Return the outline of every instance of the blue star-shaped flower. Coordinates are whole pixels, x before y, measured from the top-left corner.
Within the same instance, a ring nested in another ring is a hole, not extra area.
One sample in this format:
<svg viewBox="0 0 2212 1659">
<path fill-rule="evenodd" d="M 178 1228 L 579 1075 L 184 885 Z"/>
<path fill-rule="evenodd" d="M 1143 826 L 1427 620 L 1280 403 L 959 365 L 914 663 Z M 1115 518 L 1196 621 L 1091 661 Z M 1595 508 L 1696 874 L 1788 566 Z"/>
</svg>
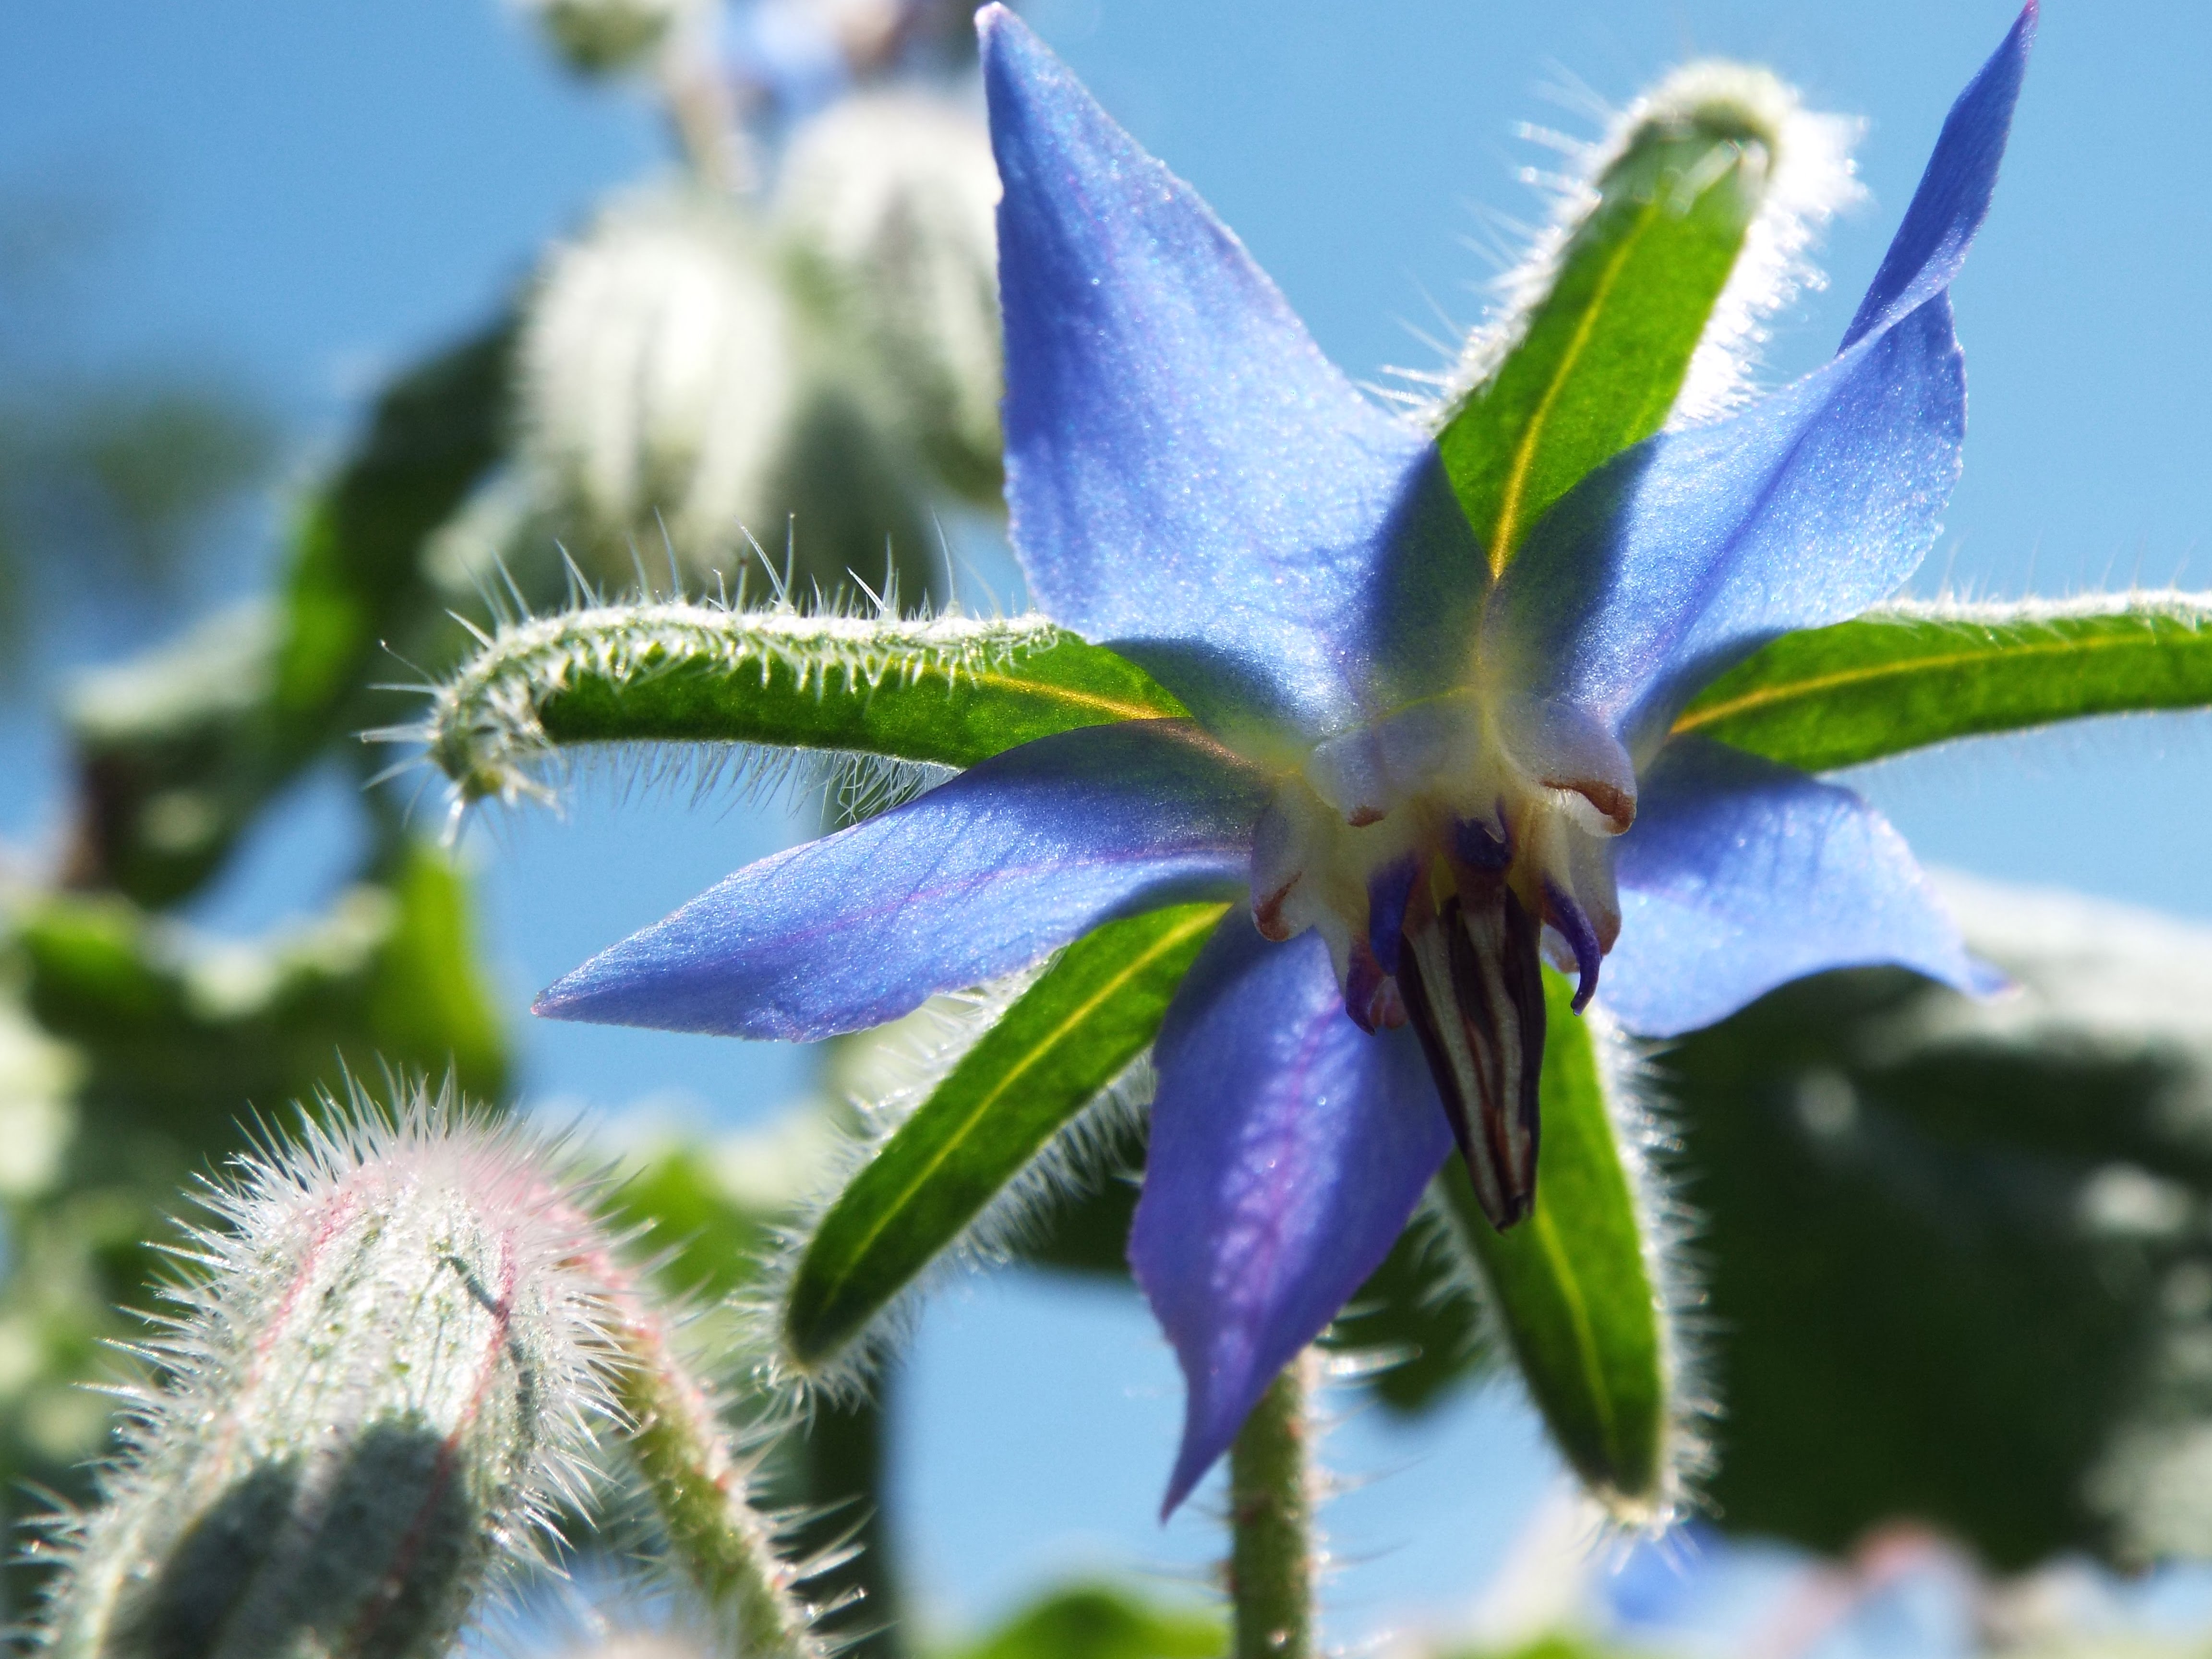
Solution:
<svg viewBox="0 0 2212 1659">
<path fill-rule="evenodd" d="M 999 221 L 1008 386 L 1004 419 L 1013 540 L 1036 602 L 1062 625 L 1133 659 L 1182 701 L 1193 717 L 1080 729 L 1015 748 L 884 816 L 757 863 L 552 987 L 538 1005 L 550 1016 L 805 1040 L 886 1022 L 939 993 L 1017 970 L 1104 921 L 1189 900 L 1247 900 L 1201 955 L 1160 1030 L 1148 1171 L 1130 1243 L 1130 1262 L 1181 1358 L 1190 1395 L 1171 1508 L 1224 1449 L 1267 1382 L 1379 1264 L 1455 1139 L 1498 1225 L 1526 1214 L 1535 1182 L 1541 950 L 1579 974 L 1578 1008 L 1605 972 L 1608 1006 L 1630 1030 L 1663 1036 L 1705 1024 L 1789 979 L 1832 966 L 1893 962 L 1963 986 L 1978 975 L 1900 837 L 1853 793 L 1669 728 L 1697 689 L 1782 632 L 1841 621 L 1893 592 L 1923 559 L 1959 469 L 1965 386 L 1948 290 L 1988 205 L 2036 17 L 2033 2 L 1955 106 L 1903 225 L 1832 362 L 1735 417 L 1653 437 L 1592 474 L 1550 510 L 1496 578 L 1425 434 L 1366 402 L 1323 357 L 1281 296 L 1192 191 L 1135 145 L 1024 26 L 996 5 L 980 18 L 993 135 L 1005 190 Z"/>
</svg>

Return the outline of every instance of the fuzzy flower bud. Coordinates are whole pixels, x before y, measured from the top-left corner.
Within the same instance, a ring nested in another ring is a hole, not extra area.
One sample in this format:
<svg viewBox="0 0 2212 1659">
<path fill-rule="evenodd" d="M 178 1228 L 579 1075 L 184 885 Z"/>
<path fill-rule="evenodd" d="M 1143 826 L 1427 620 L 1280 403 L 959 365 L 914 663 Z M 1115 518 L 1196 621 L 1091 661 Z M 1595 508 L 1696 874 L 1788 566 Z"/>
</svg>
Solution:
<svg viewBox="0 0 2212 1659">
<path fill-rule="evenodd" d="M 206 1200 L 216 1222 L 196 1236 L 193 1274 L 172 1293 L 185 1310 L 149 1352 L 166 1378 L 141 1400 L 101 1504 L 76 1524 L 47 1634 L 57 1655 L 115 1659 L 308 1659 L 325 1655 L 428 1659 L 442 1655 L 501 1556 L 519 1553 L 556 1502 L 575 1492 L 586 1422 L 606 1410 L 606 1300 L 587 1266 L 605 1247 L 529 1133 L 417 1097 L 393 1120 L 356 1094 L 350 1109 L 306 1125 L 292 1146 L 272 1141 Z"/>
<path fill-rule="evenodd" d="M 769 492 L 796 395 L 790 319 L 763 239 L 740 208 L 701 192 L 673 191 L 627 198 L 609 208 L 582 239 L 556 249 L 539 282 L 519 347 L 521 427 L 526 459 L 586 532 L 605 542 L 625 571 L 631 542 L 658 549 L 664 530 L 680 556 L 697 571 L 724 564 Z"/>
<path fill-rule="evenodd" d="M 946 483 L 973 498 L 995 500 L 1000 486 L 999 409 L 1002 385 L 994 216 L 999 185 L 987 131 L 976 115 L 946 100 L 908 93 L 879 93 L 844 99 L 801 129 L 792 142 L 780 183 L 780 215 L 798 251 L 823 273 L 838 303 L 874 355 L 895 406 L 892 417 Z"/>
</svg>

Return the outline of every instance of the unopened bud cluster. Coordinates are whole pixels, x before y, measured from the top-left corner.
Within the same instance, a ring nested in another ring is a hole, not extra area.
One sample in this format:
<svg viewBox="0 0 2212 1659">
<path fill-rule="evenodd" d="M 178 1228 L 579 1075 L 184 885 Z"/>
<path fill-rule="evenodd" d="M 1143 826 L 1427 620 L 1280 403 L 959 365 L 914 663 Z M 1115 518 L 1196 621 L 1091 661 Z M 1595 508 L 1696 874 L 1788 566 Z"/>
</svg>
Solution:
<svg viewBox="0 0 2212 1659">
<path fill-rule="evenodd" d="M 392 1121 L 358 1101 L 335 1128 L 307 1125 L 298 1146 L 263 1152 L 209 1199 L 216 1222 L 197 1237 L 192 1277 L 173 1292 L 184 1311 L 148 1352 L 167 1379 L 142 1399 L 101 1504 L 75 1528 L 46 1634 L 57 1654 L 125 1659 L 442 1655 L 494 1566 L 524 1548 L 553 1504 L 574 1489 L 589 1418 L 606 1409 L 605 1297 L 588 1266 L 605 1246 L 527 1133 L 469 1120 L 450 1104 L 417 1100 Z"/>
<path fill-rule="evenodd" d="M 537 283 L 518 347 L 518 404 L 525 471 L 535 495 L 561 522 L 527 532 L 561 544 L 603 580 L 629 580 L 635 550 L 653 559 L 665 546 L 695 580 L 750 562 L 749 532 L 780 562 L 787 528 L 795 536 L 800 578 L 834 590 L 851 568 L 873 586 L 884 573 L 887 538 L 913 581 L 937 570 L 930 500 L 941 493 L 995 502 L 1000 487 L 998 409 L 1001 381 L 993 213 L 998 183 L 982 124 L 962 106 L 917 93 L 877 93 L 843 100 L 794 133 L 775 191 L 758 203 L 695 184 L 654 187 L 616 199 L 580 236 L 551 252 Z"/>
<path fill-rule="evenodd" d="M 706 190 L 682 186 L 618 200 L 584 238 L 556 250 L 543 276 L 520 344 L 524 439 L 554 498 L 593 536 L 618 543 L 641 536 L 656 546 L 664 532 L 678 549 L 726 557 L 768 490 L 798 380 L 789 308 L 777 281 L 771 252 L 742 208 Z"/>
</svg>

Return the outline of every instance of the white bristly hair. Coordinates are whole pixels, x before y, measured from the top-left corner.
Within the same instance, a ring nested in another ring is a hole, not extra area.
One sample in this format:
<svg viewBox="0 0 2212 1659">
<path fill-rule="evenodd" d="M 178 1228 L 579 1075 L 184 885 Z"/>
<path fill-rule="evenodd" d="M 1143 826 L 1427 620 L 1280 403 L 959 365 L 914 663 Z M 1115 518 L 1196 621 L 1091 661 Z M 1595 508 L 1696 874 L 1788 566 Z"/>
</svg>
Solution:
<svg viewBox="0 0 2212 1659">
<path fill-rule="evenodd" d="M 1432 381 L 1439 389 L 1425 416 L 1431 423 L 1448 419 L 1471 392 L 1489 380 L 1524 336 L 1533 313 L 1555 284 L 1565 251 L 1600 203 L 1598 183 L 1644 131 L 1717 115 L 1765 136 L 1767 169 L 1756 216 L 1693 356 L 1668 423 L 1676 427 L 1717 418 L 1745 402 L 1768 319 L 1804 290 L 1821 286 L 1826 278 L 1808 256 L 1830 218 L 1864 198 L 1850 153 L 1861 125 L 1852 118 L 1807 110 L 1796 91 L 1762 68 L 1706 59 L 1678 67 L 1650 92 L 1611 118 L 1601 137 L 1583 143 L 1540 128 L 1524 129 L 1525 136 L 1564 153 L 1567 165 L 1558 173 L 1528 171 L 1527 180 L 1550 187 L 1555 198 L 1550 222 L 1537 233 L 1522 258 L 1494 283 L 1491 313 L 1469 337 L 1455 366 Z"/>
</svg>

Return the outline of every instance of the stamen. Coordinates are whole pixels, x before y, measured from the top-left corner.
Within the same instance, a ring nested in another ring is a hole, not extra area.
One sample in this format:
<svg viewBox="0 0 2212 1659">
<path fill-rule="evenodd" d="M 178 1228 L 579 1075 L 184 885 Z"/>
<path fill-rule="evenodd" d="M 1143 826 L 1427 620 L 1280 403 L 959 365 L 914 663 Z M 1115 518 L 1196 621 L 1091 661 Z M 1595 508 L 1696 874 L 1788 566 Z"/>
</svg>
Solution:
<svg viewBox="0 0 2212 1659">
<path fill-rule="evenodd" d="M 1407 1016 L 1395 976 L 1401 959 L 1406 913 L 1420 869 L 1417 857 L 1409 854 L 1384 866 L 1369 881 L 1368 927 L 1364 936 L 1352 939 L 1345 988 L 1345 1005 L 1349 1016 L 1367 1032 L 1403 1026 Z"/>
<path fill-rule="evenodd" d="M 1597 987 L 1603 952 L 1596 931 L 1588 915 L 1573 896 L 1558 884 L 1547 878 L 1543 883 L 1544 921 L 1558 931 L 1573 951 L 1578 978 L 1577 990 L 1571 1006 L 1577 1014 L 1587 1006 Z"/>
<path fill-rule="evenodd" d="M 1399 972 L 1408 1017 L 1421 1042 L 1449 1121 L 1486 1215 L 1502 1232 L 1525 1218 L 1534 1205 L 1539 1134 L 1539 1088 L 1545 1033 L 1545 1005 L 1538 951 L 1540 927 L 1502 881 L 1467 885 L 1409 924 Z"/>
<path fill-rule="evenodd" d="M 1408 904 L 1421 869 L 1417 855 L 1409 854 L 1386 866 L 1370 880 L 1368 939 L 1383 972 L 1394 974 L 1398 970 Z"/>
<path fill-rule="evenodd" d="M 1452 824 L 1452 850 L 1459 862 L 1475 871 L 1491 872 L 1504 872 L 1511 863 L 1512 849 L 1510 836 L 1504 830 L 1502 813 L 1498 831 L 1477 819 L 1456 818 Z"/>
</svg>

